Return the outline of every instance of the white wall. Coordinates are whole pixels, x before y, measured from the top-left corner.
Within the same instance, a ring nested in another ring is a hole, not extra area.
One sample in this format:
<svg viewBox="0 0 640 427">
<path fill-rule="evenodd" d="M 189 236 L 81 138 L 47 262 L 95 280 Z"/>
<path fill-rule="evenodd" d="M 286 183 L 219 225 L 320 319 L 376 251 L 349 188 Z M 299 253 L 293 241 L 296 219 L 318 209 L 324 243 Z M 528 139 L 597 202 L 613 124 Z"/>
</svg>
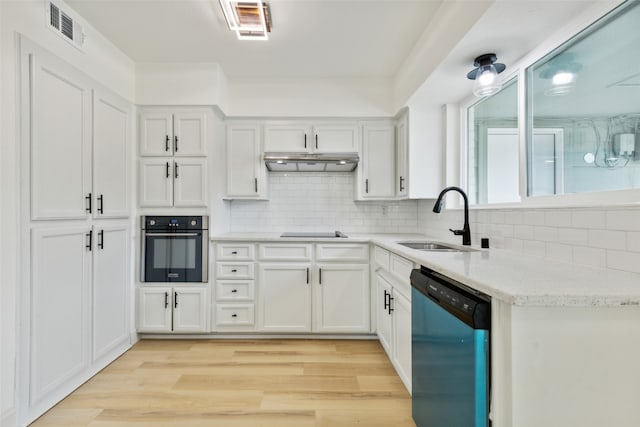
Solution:
<svg viewBox="0 0 640 427">
<path fill-rule="evenodd" d="M 271 172 L 269 182 L 269 201 L 251 201 L 235 200 L 231 202 L 231 232 L 263 232 L 308 231 L 328 232 L 338 230 L 347 233 L 415 233 L 417 226 L 417 201 L 376 201 L 358 202 L 354 201 L 354 185 L 355 173 L 277 173 Z"/>
<path fill-rule="evenodd" d="M 1 187 L 0 224 L 0 293 L 0 308 L 2 324 L 0 331 L 0 422 L 2 427 L 15 425 L 15 370 L 17 321 L 16 312 L 19 285 L 19 233 L 20 227 L 19 204 L 20 198 L 18 160 L 20 149 L 19 136 L 17 132 L 17 68 L 16 35 L 20 33 L 73 65 L 127 100 L 133 101 L 134 89 L 134 70 L 132 62 L 88 24 L 83 25 L 87 38 L 84 51 L 80 51 L 56 35 L 45 26 L 45 2 L 38 0 L 8 1 L 3 0 L 0 4 L 0 87 L 1 91 L 0 104 L 0 183 Z"/>
</svg>

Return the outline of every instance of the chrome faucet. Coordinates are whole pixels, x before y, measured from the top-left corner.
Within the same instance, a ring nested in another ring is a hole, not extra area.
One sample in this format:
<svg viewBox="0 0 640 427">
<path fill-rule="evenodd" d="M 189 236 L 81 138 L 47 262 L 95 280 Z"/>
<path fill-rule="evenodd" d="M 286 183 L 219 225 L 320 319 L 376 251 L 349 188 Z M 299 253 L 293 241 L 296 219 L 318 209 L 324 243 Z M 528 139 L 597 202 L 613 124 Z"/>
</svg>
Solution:
<svg viewBox="0 0 640 427">
<path fill-rule="evenodd" d="M 439 195 L 433 208 L 433 212 L 438 214 L 441 212 L 444 199 L 444 195 L 448 192 L 453 190 L 459 192 L 462 196 L 464 200 L 464 222 L 463 229 L 459 230 L 449 229 L 454 235 L 462 235 L 463 239 L 463 245 L 471 245 L 471 234 L 469 224 L 469 220 L 468 199 L 466 193 L 462 189 L 458 187 L 453 186 L 451 187 L 447 187 L 441 191 Z"/>
</svg>

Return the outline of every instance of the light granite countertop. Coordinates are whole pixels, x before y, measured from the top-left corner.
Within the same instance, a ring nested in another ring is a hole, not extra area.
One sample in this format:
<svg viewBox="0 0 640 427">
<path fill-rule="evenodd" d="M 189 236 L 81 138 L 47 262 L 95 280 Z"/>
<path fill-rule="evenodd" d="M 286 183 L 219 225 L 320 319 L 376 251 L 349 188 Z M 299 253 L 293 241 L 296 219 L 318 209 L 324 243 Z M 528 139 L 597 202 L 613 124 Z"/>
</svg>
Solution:
<svg viewBox="0 0 640 427">
<path fill-rule="evenodd" d="M 517 306 L 570 306 L 577 307 L 600 306 L 634 306 L 640 308 L 640 274 L 630 273 L 615 270 L 594 268 L 526 256 L 502 250 L 490 249 L 481 249 L 473 245 L 474 252 L 444 252 L 422 251 L 403 246 L 397 243 L 404 241 L 436 240 L 424 235 L 414 234 L 347 234 L 349 238 L 281 238 L 279 233 L 230 233 L 211 237 L 212 242 L 242 241 L 247 242 L 277 242 L 358 243 L 373 243 L 414 262 L 432 269 L 502 301 Z"/>
</svg>

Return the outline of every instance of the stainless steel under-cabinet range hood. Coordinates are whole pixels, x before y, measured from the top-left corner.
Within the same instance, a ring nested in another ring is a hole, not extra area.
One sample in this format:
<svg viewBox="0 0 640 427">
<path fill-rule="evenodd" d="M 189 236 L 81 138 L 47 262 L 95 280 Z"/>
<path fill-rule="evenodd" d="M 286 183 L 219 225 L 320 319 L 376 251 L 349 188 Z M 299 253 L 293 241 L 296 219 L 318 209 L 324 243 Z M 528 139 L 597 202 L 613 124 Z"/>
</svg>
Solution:
<svg viewBox="0 0 640 427">
<path fill-rule="evenodd" d="M 356 168 L 359 161 L 359 157 L 357 153 L 293 153 L 265 152 L 264 158 L 267 169 L 274 172 L 351 172 Z"/>
</svg>

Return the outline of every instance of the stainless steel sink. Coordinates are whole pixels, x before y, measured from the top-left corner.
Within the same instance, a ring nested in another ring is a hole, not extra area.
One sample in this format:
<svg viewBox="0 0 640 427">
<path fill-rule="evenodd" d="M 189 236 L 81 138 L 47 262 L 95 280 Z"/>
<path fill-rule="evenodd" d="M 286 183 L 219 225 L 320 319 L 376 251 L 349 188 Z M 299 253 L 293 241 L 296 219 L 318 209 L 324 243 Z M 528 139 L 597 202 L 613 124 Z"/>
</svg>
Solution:
<svg viewBox="0 0 640 427">
<path fill-rule="evenodd" d="M 463 247 L 458 246 L 450 245 L 444 243 L 429 241 L 423 241 L 417 242 L 397 242 L 401 245 L 413 249 L 424 251 L 454 252 L 466 252 L 475 251 L 475 249 Z"/>
</svg>

